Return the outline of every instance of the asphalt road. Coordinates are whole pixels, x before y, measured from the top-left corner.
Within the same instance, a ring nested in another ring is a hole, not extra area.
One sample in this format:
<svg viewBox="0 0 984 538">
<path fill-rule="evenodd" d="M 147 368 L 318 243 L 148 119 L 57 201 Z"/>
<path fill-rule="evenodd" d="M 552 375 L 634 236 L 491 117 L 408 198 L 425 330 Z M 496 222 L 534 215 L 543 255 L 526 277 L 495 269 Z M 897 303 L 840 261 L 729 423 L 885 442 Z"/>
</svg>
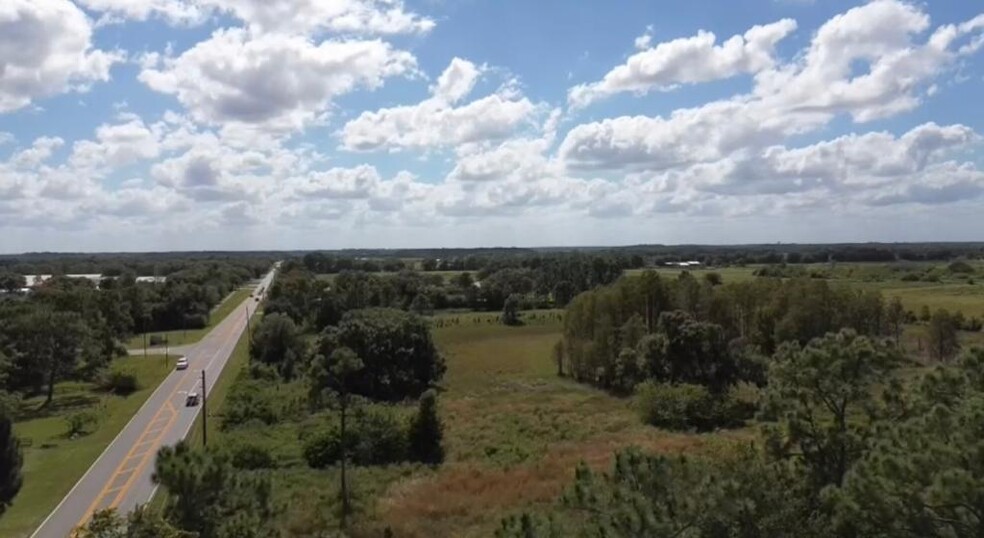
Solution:
<svg viewBox="0 0 984 538">
<path fill-rule="evenodd" d="M 254 314 L 257 303 L 254 299 L 248 299 L 232 312 L 198 343 L 185 352 L 190 368 L 181 371 L 175 370 L 165 379 L 113 441 L 32 536 L 40 538 L 63 538 L 69 536 L 75 528 L 87 522 L 94 511 L 113 507 L 124 513 L 150 500 L 156 488 L 151 480 L 156 453 L 161 446 L 174 444 L 187 436 L 202 406 L 185 407 L 186 395 L 190 392 L 202 393 L 201 372 L 205 371 L 209 389 L 217 379 L 245 330 L 247 317 Z M 265 295 L 275 270 L 266 275 L 255 290 L 263 289 Z"/>
</svg>

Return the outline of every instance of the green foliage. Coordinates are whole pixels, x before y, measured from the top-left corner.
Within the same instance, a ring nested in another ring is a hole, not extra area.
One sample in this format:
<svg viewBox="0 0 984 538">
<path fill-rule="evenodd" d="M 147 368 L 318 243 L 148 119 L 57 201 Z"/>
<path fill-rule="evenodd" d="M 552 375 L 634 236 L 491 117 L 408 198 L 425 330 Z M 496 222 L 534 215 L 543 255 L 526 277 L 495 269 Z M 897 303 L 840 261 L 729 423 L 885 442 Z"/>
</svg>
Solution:
<svg viewBox="0 0 984 538">
<path fill-rule="evenodd" d="M 504 303 L 501 317 L 502 323 L 509 326 L 513 326 L 521 324 L 519 315 L 520 303 L 520 297 L 516 294 L 512 294 L 507 297 Z"/>
<path fill-rule="evenodd" d="M 244 381 L 236 384 L 230 393 L 227 401 L 223 408 L 221 427 L 225 429 L 246 424 L 252 421 L 257 421 L 267 425 L 276 423 L 279 419 L 276 403 L 271 396 L 262 390 L 262 384 L 256 381 Z"/>
<path fill-rule="evenodd" d="M 90 433 L 98 421 L 98 417 L 93 411 L 80 411 L 66 416 L 65 420 L 67 428 L 66 437 L 73 438 Z"/>
<path fill-rule="evenodd" d="M 6 393 L 0 392 L 0 516 L 4 513 L 22 486 L 22 476 L 23 456 L 18 437 L 14 433 L 10 405 Z"/>
<path fill-rule="evenodd" d="M 118 370 L 112 369 L 102 373 L 97 380 L 97 384 L 100 390 L 113 393 L 122 396 L 127 396 L 140 389 L 139 384 L 135 375 L 131 373 L 125 372 Z"/>
<path fill-rule="evenodd" d="M 635 450 L 617 453 L 613 471 L 609 474 L 597 474 L 582 464 L 577 470 L 574 484 L 563 498 L 564 505 L 575 517 L 547 520 L 526 515 L 508 520 L 502 524 L 496 536 L 504 538 L 558 538 L 567 536 L 625 538 L 776 537 L 825 537 L 821 522 L 811 521 L 802 505 L 798 477 L 788 467 L 765 462 L 752 451 L 741 451 L 736 456 L 717 462 L 647 455 Z"/>
<path fill-rule="evenodd" d="M 169 496 L 169 502 L 165 510 L 166 518 L 170 523 L 183 530 L 198 533 L 200 538 L 268 537 L 277 535 L 270 525 L 275 508 L 271 502 L 271 483 L 265 476 L 235 469 L 224 453 L 192 450 L 182 442 L 175 446 L 161 448 L 157 456 L 153 478 L 156 483 L 161 485 Z M 249 529 L 248 534 L 243 534 L 242 529 Z"/>
<path fill-rule="evenodd" d="M 938 309 L 929 320 L 928 333 L 928 346 L 931 358 L 942 361 L 951 359 L 959 351 L 960 345 L 957 336 L 957 331 L 960 327 L 961 320 L 944 309 Z"/>
<path fill-rule="evenodd" d="M 275 367 L 282 378 L 292 380 L 302 367 L 306 354 L 306 346 L 300 332 L 290 317 L 282 314 L 265 314 L 253 338 L 251 353 L 253 359 Z"/>
<path fill-rule="evenodd" d="M 644 423 L 657 427 L 680 431 L 692 430 L 707 431 L 722 427 L 732 427 L 739 426 L 754 413 L 754 408 L 736 401 L 729 393 L 714 394 L 703 385 L 659 383 L 648 381 L 636 387 L 636 406 Z"/>
<path fill-rule="evenodd" d="M 980 507 L 984 505 L 984 459 L 980 458 L 984 439 L 984 348 L 966 352 L 955 367 L 939 367 L 923 380 L 918 392 L 921 396 L 906 419 L 886 423 L 878 439 L 847 475 L 844 486 L 830 495 L 838 510 L 838 525 L 842 533 L 877 538 L 903 536 L 938 537 L 975 537 L 984 532 L 984 520 Z"/>
<path fill-rule="evenodd" d="M 964 261 L 960 260 L 951 263 L 947 266 L 947 270 L 952 273 L 959 273 L 970 274 L 974 273 L 974 269 L 971 265 Z"/>
<path fill-rule="evenodd" d="M 125 519 L 120 516 L 115 509 L 97 510 L 86 525 L 77 529 L 73 533 L 72 538 L 196 538 L 195 534 L 176 529 L 146 507 L 140 506 L 128 514 Z"/>
<path fill-rule="evenodd" d="M 705 384 L 715 391 L 723 390 L 745 375 L 753 373 L 743 361 L 756 353 L 770 354 L 784 341 L 794 341 L 804 344 L 813 338 L 847 327 L 867 335 L 879 335 L 887 331 L 885 305 L 877 292 L 858 292 L 848 287 L 832 287 L 824 280 L 763 278 L 714 286 L 705 280 L 701 282 L 686 273 L 674 280 L 664 280 L 656 272 L 644 272 L 637 278 L 623 279 L 612 285 L 581 294 L 572 301 L 565 312 L 564 349 L 565 370 L 577 380 L 622 392 L 634 382 L 624 374 L 633 367 L 623 350 L 632 348 L 638 325 L 633 319 L 641 320 L 646 336 L 634 346 L 641 376 L 636 382 L 646 379 Z M 739 347 L 728 346 L 734 341 L 741 342 Z M 634 330 L 625 330 L 627 322 Z"/>
<path fill-rule="evenodd" d="M 326 375 L 338 363 L 338 357 L 332 352 L 341 348 L 348 348 L 356 354 L 364 366 L 350 375 L 348 391 L 377 400 L 397 401 L 410 397 L 416 397 L 441 379 L 445 370 L 445 365 L 432 340 L 429 325 L 420 316 L 393 309 L 367 309 L 348 312 L 336 328 L 330 328 L 323 333 L 318 343 L 318 352 L 322 358 L 315 360 L 314 370 L 320 368 L 321 374 L 312 375 L 315 385 L 339 390 L 337 376 Z"/>
<path fill-rule="evenodd" d="M 882 394 L 898 394 L 902 390 L 897 380 L 890 375 L 900 364 L 900 357 L 895 347 L 883 341 L 869 339 L 850 330 L 844 330 L 812 341 L 804 347 L 794 343 L 787 343 L 777 352 L 769 369 L 769 380 L 765 395 L 764 415 L 778 417 L 778 425 L 765 428 L 769 450 L 777 458 L 791 458 L 804 463 L 816 492 L 826 485 L 839 485 L 850 467 L 863 453 L 872 434 L 873 423 L 886 413 Z"/>
<path fill-rule="evenodd" d="M 444 459 L 443 436 L 443 426 L 437 412 L 436 392 L 432 389 L 425 392 L 420 398 L 418 411 L 411 422 L 408 429 L 408 446 L 410 459 L 417 461 L 434 465 L 442 463 Z"/>
<path fill-rule="evenodd" d="M 228 448 L 230 455 L 230 461 L 233 466 L 238 469 L 250 470 L 267 469 L 277 467 L 270 450 L 258 444 L 247 442 L 234 444 Z"/>
<path fill-rule="evenodd" d="M 370 410 L 356 414 L 345 435 L 347 456 L 350 461 L 358 465 L 379 465 L 407 461 L 407 435 L 392 413 L 376 410 Z M 306 440 L 303 450 L 305 460 L 311 468 L 323 468 L 340 463 L 342 455 L 342 437 L 340 428 L 336 425 L 329 429 L 314 434 Z"/>
</svg>

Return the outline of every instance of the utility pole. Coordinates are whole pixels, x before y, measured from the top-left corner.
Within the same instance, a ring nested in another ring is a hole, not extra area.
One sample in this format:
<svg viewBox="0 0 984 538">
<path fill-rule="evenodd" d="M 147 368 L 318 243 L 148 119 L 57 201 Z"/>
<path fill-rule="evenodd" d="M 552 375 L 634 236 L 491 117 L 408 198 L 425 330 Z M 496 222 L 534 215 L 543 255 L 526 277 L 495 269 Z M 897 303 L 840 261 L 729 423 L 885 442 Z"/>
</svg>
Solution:
<svg viewBox="0 0 984 538">
<path fill-rule="evenodd" d="M 201 372 L 202 382 L 202 427 L 203 447 L 207 445 L 207 397 L 206 374 L 204 368 Z"/>
<path fill-rule="evenodd" d="M 165 350 L 164 367 L 167 368 L 169 359 L 169 346 L 168 348 L 169 340 L 168 336 L 165 332 L 164 336 Z"/>
</svg>

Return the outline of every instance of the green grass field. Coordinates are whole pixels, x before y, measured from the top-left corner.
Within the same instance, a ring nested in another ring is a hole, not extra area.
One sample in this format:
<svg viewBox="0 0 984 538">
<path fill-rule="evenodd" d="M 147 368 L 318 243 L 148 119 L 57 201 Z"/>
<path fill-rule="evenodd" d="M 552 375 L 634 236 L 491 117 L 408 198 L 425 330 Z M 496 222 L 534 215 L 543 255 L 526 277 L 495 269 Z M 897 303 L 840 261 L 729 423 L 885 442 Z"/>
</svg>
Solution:
<svg viewBox="0 0 984 538">
<path fill-rule="evenodd" d="M 202 329 L 191 329 L 186 331 L 178 330 L 162 332 L 147 333 L 149 347 L 149 339 L 151 335 L 166 336 L 171 347 L 197 343 L 215 326 L 223 320 L 238 306 L 249 297 L 253 290 L 252 286 L 235 290 L 213 309 L 209 317 L 209 323 Z M 126 345 L 128 349 L 142 349 L 144 344 L 144 334 L 137 334 Z"/>
<path fill-rule="evenodd" d="M 720 275 L 724 283 L 742 282 L 755 279 L 754 272 L 759 266 L 746 266 L 744 267 L 730 267 L 690 268 L 686 269 L 674 267 L 661 267 L 641 269 L 631 269 L 624 272 L 628 276 L 637 276 L 646 271 L 654 271 L 664 278 L 677 278 L 679 274 L 686 271 L 690 273 L 699 279 L 703 278 L 706 273 L 716 273 Z"/>
<path fill-rule="evenodd" d="M 81 477 L 95 460 L 117 435 L 160 383 L 173 370 L 173 360 L 165 365 L 163 356 L 153 356 L 146 359 L 142 357 L 126 357 L 118 359 L 113 367 L 136 375 L 140 389 L 125 397 L 98 392 L 92 383 L 66 382 L 57 384 L 53 404 L 42 409 L 43 396 L 23 401 L 14 429 L 24 444 L 23 486 L 13 504 L 0 519 L 0 536 L 12 538 L 28 537 Z M 80 411 L 92 411 L 99 418 L 89 434 L 73 439 L 67 437 L 66 416 Z"/>
</svg>

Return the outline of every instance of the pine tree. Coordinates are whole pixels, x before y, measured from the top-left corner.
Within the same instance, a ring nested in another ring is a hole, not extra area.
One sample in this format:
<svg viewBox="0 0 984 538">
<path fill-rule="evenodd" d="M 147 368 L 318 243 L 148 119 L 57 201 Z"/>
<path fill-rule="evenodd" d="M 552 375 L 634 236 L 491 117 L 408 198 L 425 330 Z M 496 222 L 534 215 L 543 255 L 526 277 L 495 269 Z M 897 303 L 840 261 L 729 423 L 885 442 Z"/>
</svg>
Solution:
<svg viewBox="0 0 984 538">
<path fill-rule="evenodd" d="M 23 459 L 19 439 L 13 434 L 12 423 L 3 400 L 5 395 L 0 394 L 0 514 L 3 514 L 21 488 L 22 482 L 21 470 Z"/>
<path fill-rule="evenodd" d="M 420 398 L 418 412 L 410 424 L 408 440 L 410 455 L 411 459 L 430 464 L 438 464 L 444 461 L 444 450 L 442 445 L 443 427 L 437 413 L 436 394 L 434 390 L 428 390 Z"/>
</svg>

